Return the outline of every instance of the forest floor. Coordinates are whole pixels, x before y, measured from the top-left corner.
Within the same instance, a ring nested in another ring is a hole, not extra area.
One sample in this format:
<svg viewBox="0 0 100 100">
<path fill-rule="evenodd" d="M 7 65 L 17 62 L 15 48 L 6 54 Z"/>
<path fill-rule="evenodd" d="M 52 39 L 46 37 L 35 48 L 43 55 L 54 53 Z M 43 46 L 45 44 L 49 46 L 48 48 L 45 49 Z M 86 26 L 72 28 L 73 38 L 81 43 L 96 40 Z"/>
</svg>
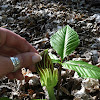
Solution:
<svg viewBox="0 0 100 100">
<path fill-rule="evenodd" d="M 57 31 L 57 30 L 62 28 L 63 26 L 68 25 L 72 27 L 78 34 L 80 39 L 80 44 L 77 48 L 73 53 L 69 55 L 69 60 L 82 60 L 94 65 L 100 67 L 100 1 L 98 0 L 90 0 L 78 0 L 39 0 L 35 1 L 29 0 L 31 1 L 23 0 L 6 0 L 2 1 L 2 0 L 0 2 L 0 26 L 8 29 L 23 37 L 31 44 L 40 52 L 46 49 L 49 49 L 49 51 L 56 52 L 51 48 L 50 43 L 50 36 Z M 100 100 L 100 80 L 94 79 L 84 79 L 79 77 L 76 72 L 70 70 L 64 71 L 66 70 L 62 70 L 62 77 L 60 93 L 59 100 Z M 23 82 L 25 83 L 22 84 L 22 82 L 18 80 L 10 80 L 6 77 L 2 78 L 0 81 L 0 97 L 8 97 L 13 100 L 22 100 L 41 99 L 46 98 L 46 95 L 40 84 L 39 80 L 39 76 L 35 73 L 34 72 L 35 77 L 35 81 L 31 84 Z M 55 95 L 57 96 L 56 90 L 56 86 L 55 89 Z"/>
</svg>

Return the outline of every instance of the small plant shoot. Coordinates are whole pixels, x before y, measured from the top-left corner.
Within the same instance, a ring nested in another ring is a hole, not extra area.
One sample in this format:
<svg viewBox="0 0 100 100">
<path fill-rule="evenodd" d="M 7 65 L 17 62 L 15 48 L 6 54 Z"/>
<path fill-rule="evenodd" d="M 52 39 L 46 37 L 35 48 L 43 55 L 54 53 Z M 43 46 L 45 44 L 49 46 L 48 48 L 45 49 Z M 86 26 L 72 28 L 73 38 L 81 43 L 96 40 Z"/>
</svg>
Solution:
<svg viewBox="0 0 100 100">
<path fill-rule="evenodd" d="M 66 25 L 66 26 L 59 30 L 54 34 L 52 35 L 50 39 L 50 43 L 52 47 L 57 53 L 60 57 L 60 59 L 55 55 L 51 53 L 48 54 L 48 51 L 46 50 L 41 54 L 42 58 L 42 62 L 41 60 L 40 62 L 36 64 L 39 75 L 40 73 L 40 78 L 41 84 L 42 86 L 46 86 L 49 96 L 49 100 L 56 100 L 55 96 L 54 95 L 54 91 L 53 89 L 57 84 L 58 81 L 58 85 L 60 88 L 61 75 L 60 77 L 61 73 L 60 75 L 61 71 L 61 68 L 68 69 L 70 69 L 76 71 L 80 77 L 85 78 L 89 78 L 100 79 L 100 68 L 97 68 L 99 67 L 86 63 L 88 62 L 80 61 L 71 61 L 73 60 L 68 61 L 64 61 L 64 58 L 68 56 L 70 54 L 76 49 L 80 42 L 79 37 L 76 31 L 75 31 L 68 25 Z M 59 70 L 54 70 L 53 63 L 59 63 L 60 67 L 59 65 Z M 57 97 L 59 97 L 59 92 L 58 93 Z M 58 91 L 60 90 L 58 89 Z"/>
<path fill-rule="evenodd" d="M 61 60 L 65 59 L 63 58 L 65 57 L 72 53 L 76 48 L 79 44 L 79 40 L 80 42 L 77 32 L 74 31 L 71 27 L 67 25 L 67 26 L 64 27 L 58 31 L 53 35 L 51 37 L 50 41 L 51 45 L 56 52 L 61 56 Z M 53 62 L 55 63 L 55 60 L 62 65 L 64 69 L 70 69 L 76 71 L 80 77 L 87 78 L 89 78 L 100 79 L 100 68 L 96 66 L 89 64 L 83 61 L 66 61 L 62 63 L 58 61 L 57 57 L 53 57 L 56 55 L 53 56 L 51 53 L 50 56 Z"/>
<path fill-rule="evenodd" d="M 54 92 L 53 88 L 57 85 L 58 79 L 58 70 L 56 69 L 54 69 L 52 61 L 48 54 L 48 50 L 46 50 L 40 55 L 42 56 L 42 60 L 38 63 L 36 64 L 37 72 L 39 73 L 40 77 L 40 81 L 42 86 L 46 86 L 47 92 L 48 90 L 49 100 L 56 100 L 54 93 Z"/>
</svg>

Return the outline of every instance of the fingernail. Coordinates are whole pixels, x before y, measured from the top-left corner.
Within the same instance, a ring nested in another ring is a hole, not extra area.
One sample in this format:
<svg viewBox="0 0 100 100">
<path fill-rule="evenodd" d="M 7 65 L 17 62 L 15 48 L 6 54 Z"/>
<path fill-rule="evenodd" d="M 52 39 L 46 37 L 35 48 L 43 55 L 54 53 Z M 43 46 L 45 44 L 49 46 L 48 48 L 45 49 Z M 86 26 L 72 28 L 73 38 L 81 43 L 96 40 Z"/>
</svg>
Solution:
<svg viewBox="0 0 100 100">
<path fill-rule="evenodd" d="M 34 63 L 38 62 L 42 60 L 42 57 L 38 54 L 36 52 L 32 58 L 33 63 Z"/>
</svg>

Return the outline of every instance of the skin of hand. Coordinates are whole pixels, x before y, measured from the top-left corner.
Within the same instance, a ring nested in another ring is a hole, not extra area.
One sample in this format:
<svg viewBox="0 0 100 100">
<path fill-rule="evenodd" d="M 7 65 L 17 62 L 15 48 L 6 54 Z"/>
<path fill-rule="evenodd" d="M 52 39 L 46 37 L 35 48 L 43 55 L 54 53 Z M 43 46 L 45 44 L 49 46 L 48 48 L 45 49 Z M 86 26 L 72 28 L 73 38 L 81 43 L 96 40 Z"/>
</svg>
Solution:
<svg viewBox="0 0 100 100">
<path fill-rule="evenodd" d="M 41 57 L 33 46 L 26 41 L 25 39 L 18 35 L 7 29 L 3 28 L 0 27 L 0 78 L 4 77 L 2 76 L 7 76 L 8 78 L 13 79 L 15 78 L 21 80 L 23 79 L 23 76 L 21 72 L 21 68 L 24 67 L 30 69 L 33 73 L 35 70 L 35 63 L 40 61 L 41 59 Z M 11 60 L 10 61 L 10 57 L 13 57 L 11 56 L 15 56 L 19 58 L 20 62 L 20 69 L 15 72 L 12 72 L 14 68 L 14 67 Z"/>
</svg>

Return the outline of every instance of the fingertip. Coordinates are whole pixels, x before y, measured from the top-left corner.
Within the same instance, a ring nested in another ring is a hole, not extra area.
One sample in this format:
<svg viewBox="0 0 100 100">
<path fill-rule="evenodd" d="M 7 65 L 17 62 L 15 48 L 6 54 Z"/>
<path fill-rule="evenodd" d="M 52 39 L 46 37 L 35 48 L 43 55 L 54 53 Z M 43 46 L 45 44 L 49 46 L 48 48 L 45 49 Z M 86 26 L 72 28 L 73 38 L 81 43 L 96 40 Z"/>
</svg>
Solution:
<svg viewBox="0 0 100 100">
<path fill-rule="evenodd" d="M 20 61 L 20 67 L 22 68 L 25 67 L 23 68 L 28 68 L 28 67 L 33 65 L 38 62 L 42 60 L 42 58 L 39 54 L 32 52 L 27 52 L 25 53 L 20 54 L 15 56 L 18 57 Z"/>
<path fill-rule="evenodd" d="M 34 54 L 32 57 L 33 64 L 34 63 L 36 63 L 42 60 L 42 58 L 39 54 L 35 53 Z"/>
</svg>

